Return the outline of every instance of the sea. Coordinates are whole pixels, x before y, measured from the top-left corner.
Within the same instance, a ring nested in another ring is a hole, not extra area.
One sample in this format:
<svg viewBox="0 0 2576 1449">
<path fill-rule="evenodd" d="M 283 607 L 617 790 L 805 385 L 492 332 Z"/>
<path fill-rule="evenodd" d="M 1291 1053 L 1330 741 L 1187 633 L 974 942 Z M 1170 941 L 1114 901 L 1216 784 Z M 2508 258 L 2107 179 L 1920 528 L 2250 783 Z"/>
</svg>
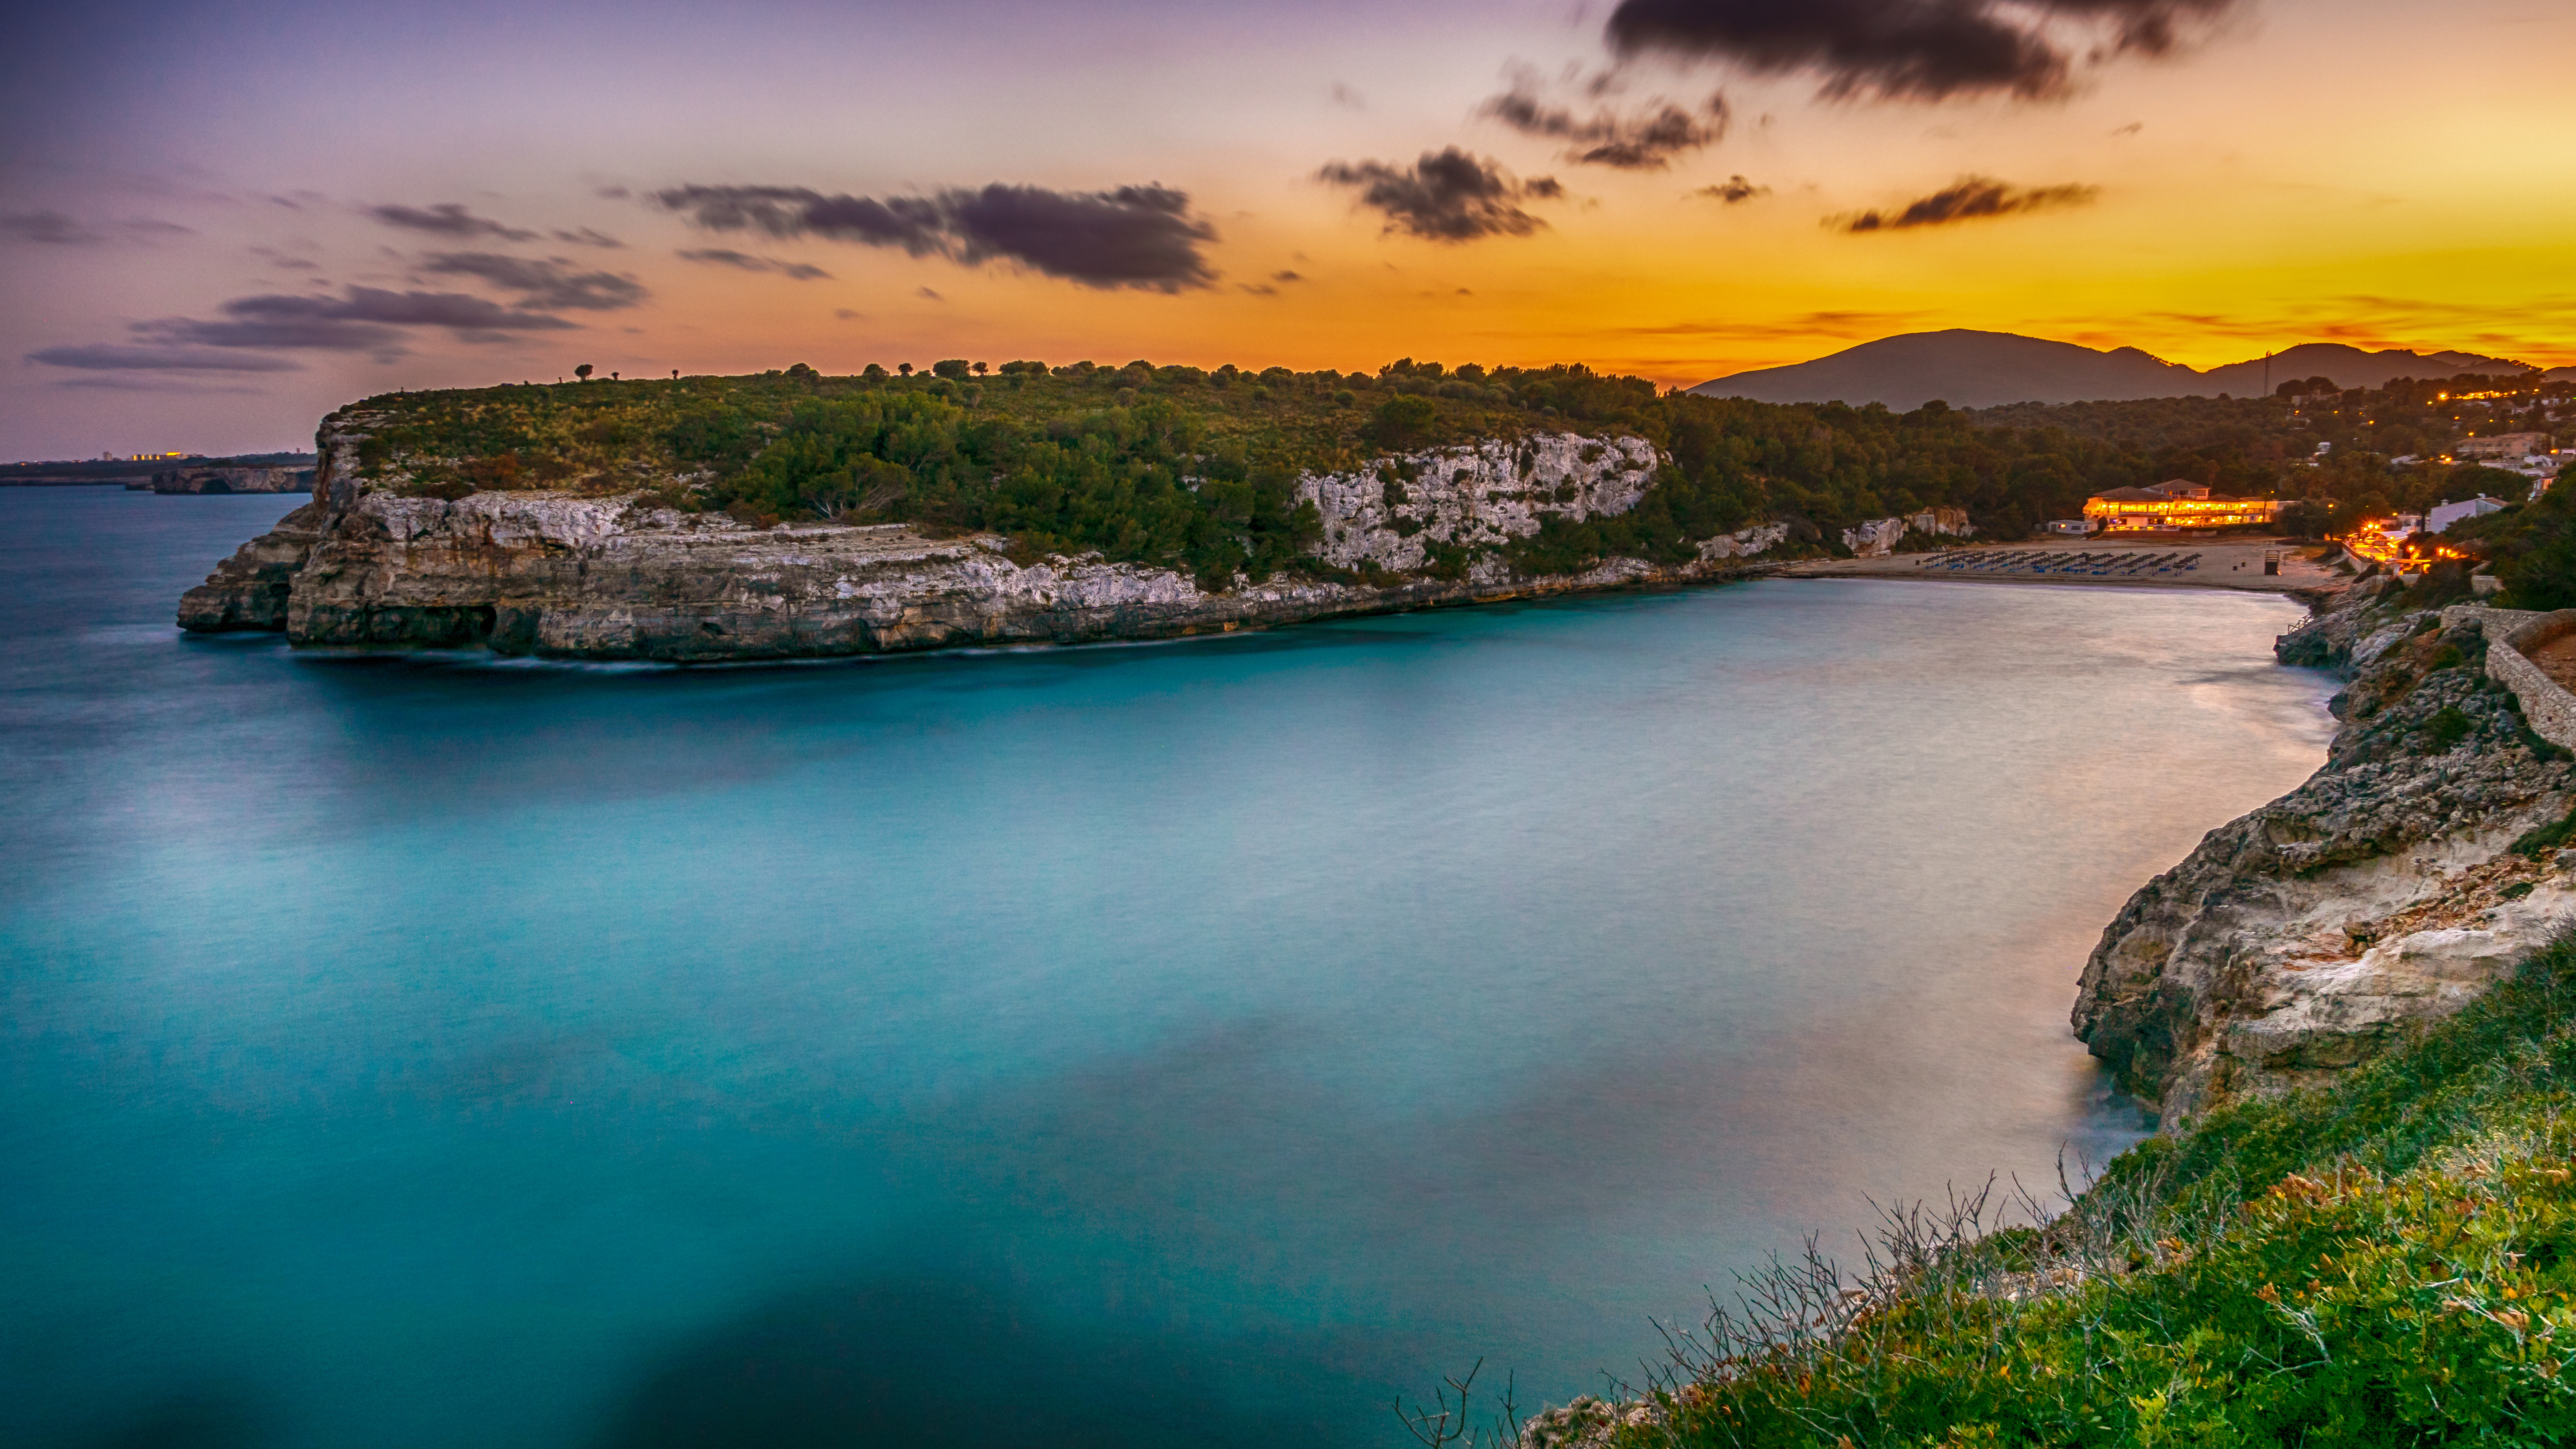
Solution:
<svg viewBox="0 0 2576 1449">
<path fill-rule="evenodd" d="M 668 668 L 289 649 L 276 635 L 181 636 L 177 595 L 300 499 L 0 489 L 0 1443 L 156 1448 L 1404 1445 L 1399 1413 L 1473 1370 L 1477 1416 L 1635 1385 L 1744 1273 L 1809 1241 L 1849 1265 L 1879 1210 L 1997 1182 L 2048 1198 L 2147 1127 L 2068 1033 L 2078 971 L 2122 901 L 2220 824 L 2293 786 L 2323 761 L 2331 680 L 2271 660 L 2298 606 L 2253 594 L 1859 580 L 1783 581 L 1406 614 L 1152 645 L 948 653 L 798 665 Z"/>
</svg>

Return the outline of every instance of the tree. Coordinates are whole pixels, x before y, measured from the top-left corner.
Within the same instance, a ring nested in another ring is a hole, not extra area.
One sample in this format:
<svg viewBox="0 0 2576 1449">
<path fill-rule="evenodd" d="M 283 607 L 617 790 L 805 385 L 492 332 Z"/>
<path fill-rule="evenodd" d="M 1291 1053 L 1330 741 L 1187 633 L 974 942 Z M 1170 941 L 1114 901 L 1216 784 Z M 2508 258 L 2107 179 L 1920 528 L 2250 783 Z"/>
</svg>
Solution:
<svg viewBox="0 0 2576 1449">
<path fill-rule="evenodd" d="M 1390 450 L 1402 450 L 1424 439 L 1437 415 L 1437 407 L 1427 398 L 1406 394 L 1390 398 L 1376 409 L 1368 428 L 1371 440 L 1378 446 Z"/>
<path fill-rule="evenodd" d="M 915 370 L 914 366 L 908 362 L 898 364 L 898 372 L 905 377 L 911 377 Z"/>
<path fill-rule="evenodd" d="M 982 361 L 977 361 L 972 364 L 972 371 L 979 376 L 985 375 L 988 370 L 988 364 Z"/>
<path fill-rule="evenodd" d="M 932 371 L 939 377 L 955 380 L 965 380 L 969 374 L 969 365 L 964 359 L 946 359 L 934 363 Z"/>
<path fill-rule="evenodd" d="M 591 377 L 595 369 L 591 364 L 585 363 L 577 366 L 574 370 L 575 375 L 581 382 L 587 382 Z"/>
</svg>

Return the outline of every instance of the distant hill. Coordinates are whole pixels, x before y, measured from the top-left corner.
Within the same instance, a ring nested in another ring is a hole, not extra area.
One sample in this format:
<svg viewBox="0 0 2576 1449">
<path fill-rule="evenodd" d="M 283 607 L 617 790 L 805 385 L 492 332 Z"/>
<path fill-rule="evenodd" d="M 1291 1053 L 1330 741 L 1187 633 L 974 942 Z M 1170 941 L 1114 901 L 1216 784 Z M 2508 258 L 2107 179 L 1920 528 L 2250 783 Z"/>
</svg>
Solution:
<svg viewBox="0 0 2576 1449">
<path fill-rule="evenodd" d="M 1840 401 L 1861 405 L 1875 401 L 1905 412 L 1937 398 L 1963 409 L 2026 402 L 2118 401 L 2173 396 L 2257 395 L 2264 391 L 2265 362 L 2261 359 L 2200 371 L 2127 346 L 2108 351 L 2012 334 L 1955 329 L 1887 337 L 1804 363 L 1734 374 L 1689 389 L 1694 393 L 1778 403 Z M 2268 372 L 2273 383 L 2322 375 L 2342 387 L 2379 387 L 2398 377 L 2439 378 L 2466 372 L 2520 371 L 2522 365 L 2503 359 L 2449 351 L 2428 354 L 2399 350 L 2371 352 L 2341 344 L 2304 344 L 2274 355 Z"/>
</svg>

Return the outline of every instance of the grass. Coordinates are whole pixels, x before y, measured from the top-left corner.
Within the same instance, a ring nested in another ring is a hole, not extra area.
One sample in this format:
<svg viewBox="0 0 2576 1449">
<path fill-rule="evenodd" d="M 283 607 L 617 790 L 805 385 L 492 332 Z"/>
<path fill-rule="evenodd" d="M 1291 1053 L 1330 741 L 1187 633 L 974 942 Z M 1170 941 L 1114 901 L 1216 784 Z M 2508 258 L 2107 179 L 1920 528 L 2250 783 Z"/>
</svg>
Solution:
<svg viewBox="0 0 2576 1449">
<path fill-rule="evenodd" d="M 2576 1116 L 2576 944 L 2562 940 L 2470 1008 L 2321 1091 L 2234 1106 L 2127 1152 L 2044 1226 L 1990 1230 L 1998 1214 L 1987 1196 L 1886 1218 L 1861 1273 L 1848 1276 L 1815 1252 L 1747 1279 L 1738 1303 L 1674 1342 L 1670 1362 L 1624 1411 L 1589 1403 L 1542 1423 L 1535 1442 L 1638 1446 L 1919 1446 L 2544 1444 L 2576 1436 Z"/>
</svg>

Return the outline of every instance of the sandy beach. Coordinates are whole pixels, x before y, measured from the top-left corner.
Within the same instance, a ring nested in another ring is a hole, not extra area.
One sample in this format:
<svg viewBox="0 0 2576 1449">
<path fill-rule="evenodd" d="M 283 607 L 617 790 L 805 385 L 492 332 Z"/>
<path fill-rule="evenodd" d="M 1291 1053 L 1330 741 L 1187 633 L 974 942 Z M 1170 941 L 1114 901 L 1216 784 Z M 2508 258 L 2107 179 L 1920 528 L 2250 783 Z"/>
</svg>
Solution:
<svg viewBox="0 0 2576 1449">
<path fill-rule="evenodd" d="M 2035 583 L 2145 588 L 2215 588 L 2278 593 L 2342 588 L 2352 577 L 2314 562 L 2318 545 L 2278 539 L 2168 540 L 2111 542 L 2072 540 L 1965 546 L 1934 553 L 1800 563 L 1781 570 L 1783 577 L 1851 577 Z M 2279 559 L 2278 574 L 2264 572 L 2268 558 Z"/>
</svg>

